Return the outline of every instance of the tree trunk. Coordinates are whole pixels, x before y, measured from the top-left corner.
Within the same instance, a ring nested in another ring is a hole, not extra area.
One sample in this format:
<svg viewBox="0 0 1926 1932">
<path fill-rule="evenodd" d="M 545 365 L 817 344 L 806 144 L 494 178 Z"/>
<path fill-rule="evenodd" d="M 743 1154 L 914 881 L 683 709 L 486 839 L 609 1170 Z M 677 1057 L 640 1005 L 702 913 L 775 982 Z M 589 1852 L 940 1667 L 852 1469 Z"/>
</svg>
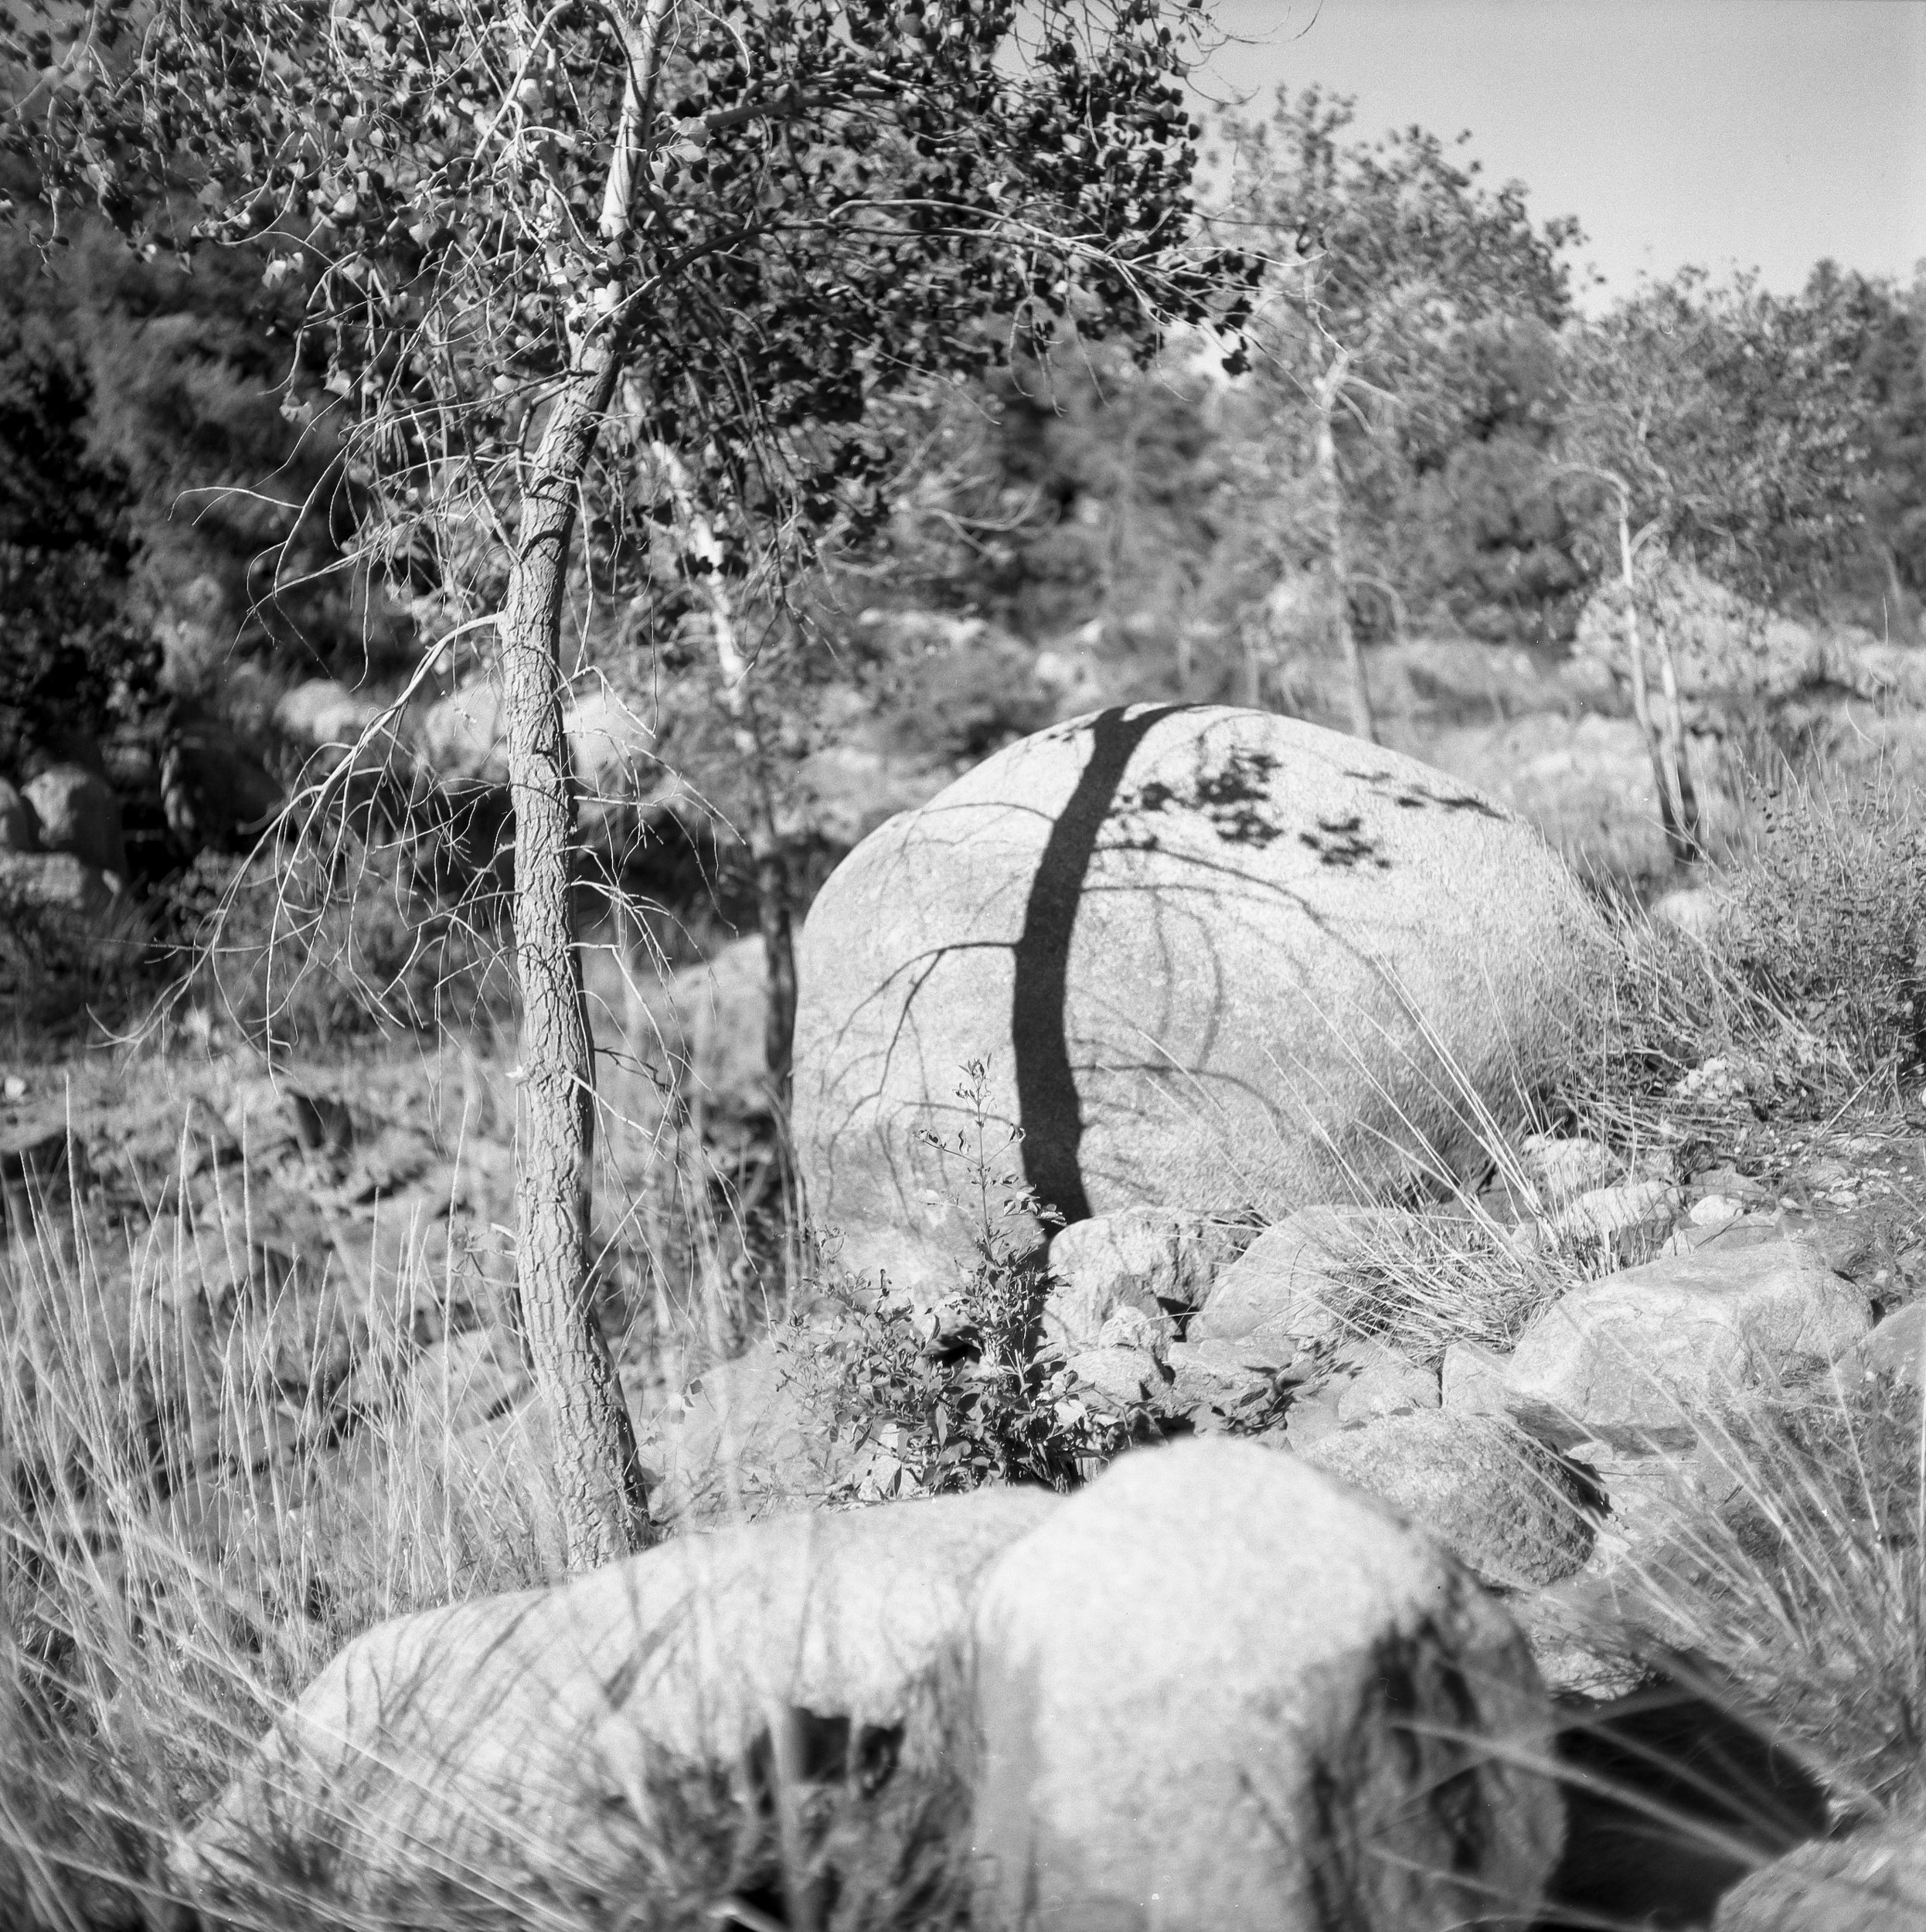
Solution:
<svg viewBox="0 0 1926 1932">
<path fill-rule="evenodd" d="M 1635 715 L 1648 748 L 1662 825 L 1669 851 L 1676 859 L 1680 855 L 1684 838 L 1675 805 L 1672 786 L 1658 726 L 1652 716 L 1645 674 L 1642 640 L 1637 612 L 1635 583 L 1627 502 L 1621 490 L 1618 519 L 1628 666 Z"/>
<path fill-rule="evenodd" d="M 1668 631 L 1661 622 L 1655 626 L 1659 650 L 1662 692 L 1664 706 L 1663 735 L 1671 787 L 1671 800 L 1679 835 L 1672 855 L 1682 862 L 1690 862 L 1703 855 L 1700 835 L 1700 811 L 1691 772 L 1674 655 Z"/>
<path fill-rule="evenodd" d="M 577 812 L 561 713 L 560 618 L 578 493 L 620 367 L 615 353 L 592 350 L 554 405 L 523 494 L 516 557 L 501 622 L 503 704 L 515 823 L 514 934 L 523 1011 L 517 1094 L 517 1311 L 522 1344 L 552 1424 L 567 1568 L 579 1572 L 626 1554 L 646 1540 L 647 1502 L 631 1425 L 593 1303 L 589 1257 L 595 1097 L 592 1040 L 572 917 Z"/>
<path fill-rule="evenodd" d="M 1349 682 L 1353 728 L 1355 734 L 1374 744 L 1377 740 L 1373 709 L 1360 647 L 1351 615 L 1349 600 L 1350 578 L 1345 526 L 1342 484 L 1338 463 L 1334 425 L 1336 408 L 1348 374 L 1349 355 L 1341 351 L 1317 385 L 1316 464 L 1326 523 L 1326 542 L 1336 628 Z"/>
</svg>

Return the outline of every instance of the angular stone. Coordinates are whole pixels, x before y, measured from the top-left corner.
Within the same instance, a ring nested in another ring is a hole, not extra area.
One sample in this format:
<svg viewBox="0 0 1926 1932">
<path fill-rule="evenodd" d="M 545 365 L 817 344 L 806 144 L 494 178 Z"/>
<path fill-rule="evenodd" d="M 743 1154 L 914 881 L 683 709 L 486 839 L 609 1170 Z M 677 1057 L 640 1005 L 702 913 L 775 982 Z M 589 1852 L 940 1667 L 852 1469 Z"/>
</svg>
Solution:
<svg viewBox="0 0 1926 1932">
<path fill-rule="evenodd" d="M 70 853 L 0 852 L 0 914 L 17 906 L 94 919 L 116 905 L 117 896 L 114 885 L 102 872 Z"/>
<path fill-rule="evenodd" d="M 1624 1270 L 1574 1290 L 1533 1318 L 1520 1338 L 1506 1375 L 1513 1413 L 1550 1440 L 1595 1436 L 1628 1447 L 1693 1440 L 1697 1420 L 1747 1386 L 1787 1378 L 1839 1359 L 1872 1328 L 1867 1299 L 1798 1243 L 1783 1243 L 1727 1252 L 1712 1248 Z"/>
<path fill-rule="evenodd" d="M 1128 1305 L 1160 1319 L 1202 1305 L 1217 1274 L 1250 1239 L 1250 1231 L 1180 1210 L 1139 1206 L 1080 1222 L 1057 1233 L 1050 1244 L 1049 1264 L 1053 1280 L 1042 1313 L 1045 1336 L 1068 1350 L 1091 1345 L 1112 1310 Z"/>
<path fill-rule="evenodd" d="M 1101 1346 L 1078 1352 L 1069 1358 L 1067 1366 L 1077 1377 L 1077 1393 L 1111 1410 L 1122 1410 L 1161 1403 L 1172 1382 L 1172 1373 L 1146 1349 L 1128 1346 Z"/>
<path fill-rule="evenodd" d="M 1453 1560 L 1374 1503 L 1292 1456 L 1218 1438 L 1131 1453 L 1003 1555 L 986 1577 L 973 1615 L 975 1716 L 983 1754 L 974 1821 L 978 1932 L 1057 1925 L 1092 1932 L 1210 1932 L 1242 1926 L 1278 1932 L 1389 1932 L 1477 1922 L 1530 1923 L 1560 1845 L 1561 1807 L 1547 1764 L 1551 1714 L 1519 1636 L 1499 1605 Z"/>
<path fill-rule="evenodd" d="M 41 849 L 49 853 L 68 853 L 95 870 L 124 878 L 127 869 L 120 803 L 106 780 L 97 773 L 78 764 L 64 764 L 44 770 L 25 787 L 25 797 L 37 816 Z"/>
<path fill-rule="evenodd" d="M 1298 1340 L 1331 1340 L 1345 1332 L 1342 1314 L 1346 1270 L 1371 1247 L 1395 1242 L 1401 1230 L 1420 1218 L 1391 1209 L 1345 1208 L 1325 1206 L 1300 1209 L 1268 1229 L 1217 1277 L 1201 1311 L 1189 1325 L 1188 1339 L 1245 1341 L 1257 1337 L 1273 1346 Z"/>
<path fill-rule="evenodd" d="M 1336 1412 L 1340 1425 L 1347 1426 L 1420 1410 L 1435 1410 L 1440 1406 L 1441 1389 L 1438 1371 L 1412 1361 L 1386 1345 L 1366 1343 L 1349 1350 L 1350 1377 L 1339 1387 Z"/>
<path fill-rule="evenodd" d="M 1583 1193 L 1571 1200 L 1553 1220 L 1552 1226 L 1557 1234 L 1616 1246 L 1635 1236 L 1662 1236 L 1677 1219 L 1679 1201 L 1677 1190 L 1662 1181 L 1633 1181 Z"/>
<path fill-rule="evenodd" d="M 1917 1386 L 1926 1381 L 1926 1304 L 1915 1301 L 1886 1316 L 1841 1362 L 1841 1372 L 1845 1378 L 1890 1376 L 1906 1386 Z"/>
<path fill-rule="evenodd" d="M 1218 1427 L 1265 1404 L 1278 1387 L 1278 1376 L 1274 1368 L 1251 1362 L 1238 1344 L 1221 1342 L 1171 1344 L 1165 1359 L 1174 1379 L 1165 1404 L 1172 1413 L 1191 1417 L 1199 1430 Z"/>
<path fill-rule="evenodd" d="M 1593 1533 L 1586 1486 L 1560 1458 L 1516 1428 L 1494 1418 L 1433 1410 L 1407 1412 L 1335 1434 L 1304 1453 L 1312 1464 L 1389 1503 L 1421 1532 L 1434 1537 L 1486 1581 L 1513 1588 L 1543 1586 L 1577 1571 L 1591 1551 Z"/>
<path fill-rule="evenodd" d="M 1526 1137 L 1520 1145 L 1520 1165 L 1540 1195 L 1541 1204 L 1547 1211 L 1555 1210 L 1575 1197 L 1609 1185 L 1623 1172 L 1623 1162 L 1602 1144 L 1587 1137 L 1540 1134 Z"/>
<path fill-rule="evenodd" d="M 1441 1378 L 1442 1403 L 1444 1408 L 1468 1414 L 1505 1415 L 1509 1412 L 1505 1379 L 1510 1356 L 1477 1343 L 1459 1342 L 1448 1345 L 1444 1353 Z"/>
<path fill-rule="evenodd" d="M 38 852 L 40 845 L 37 815 L 22 794 L 5 779 L 0 779 L 0 852 L 30 853 Z"/>
</svg>

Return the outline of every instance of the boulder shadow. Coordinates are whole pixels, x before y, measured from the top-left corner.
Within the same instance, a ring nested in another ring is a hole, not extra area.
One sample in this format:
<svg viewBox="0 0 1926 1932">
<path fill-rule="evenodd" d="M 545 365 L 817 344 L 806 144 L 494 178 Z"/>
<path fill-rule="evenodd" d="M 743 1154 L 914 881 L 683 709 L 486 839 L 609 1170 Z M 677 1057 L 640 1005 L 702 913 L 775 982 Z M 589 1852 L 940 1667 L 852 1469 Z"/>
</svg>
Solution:
<svg viewBox="0 0 1926 1932">
<path fill-rule="evenodd" d="M 1567 1706 L 1557 1750 L 1567 1815 L 1566 1845 L 1534 1932 L 1578 1932 L 1578 1928 L 1638 1927 L 1661 1932 L 1710 1926 L 1720 1898 L 1751 1869 L 1826 1832 L 1829 1811 L 1824 1791 L 1792 1755 L 1701 1692 L 1679 1684 L 1665 1684 L 1605 1703 Z"/>
</svg>

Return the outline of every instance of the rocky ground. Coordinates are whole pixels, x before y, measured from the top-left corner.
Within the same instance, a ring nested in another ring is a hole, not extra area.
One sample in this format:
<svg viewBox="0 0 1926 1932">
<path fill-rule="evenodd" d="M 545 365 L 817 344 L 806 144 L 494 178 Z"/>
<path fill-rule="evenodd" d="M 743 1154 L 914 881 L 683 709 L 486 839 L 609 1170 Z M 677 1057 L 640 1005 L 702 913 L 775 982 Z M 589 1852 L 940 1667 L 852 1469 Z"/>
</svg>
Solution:
<svg viewBox="0 0 1926 1932">
<path fill-rule="evenodd" d="M 1717 1680 L 1703 1709 L 1805 1740 L 1795 1755 L 1812 1801 L 1797 1828 L 1747 1826 L 1672 1923 L 1703 1923 L 1747 1860 L 1845 1824 L 1883 1828 L 1911 1774 L 1873 1710 L 1835 1724 L 1831 1757 L 1811 1743 L 1829 1669 L 1888 1696 L 1890 1617 L 1843 1635 L 1836 1604 L 1749 1628 L 1783 1569 L 1760 1554 L 1804 1549 L 1807 1595 L 1851 1600 L 1885 1588 L 1905 1546 L 1885 1475 L 1853 1481 L 1863 1442 L 1900 1434 L 1926 1374 L 1926 1108 L 1886 1074 L 1861 1077 L 1810 1031 L 1706 1039 L 1635 1104 L 1569 1083 L 1543 1118 L 1502 1124 L 1451 1162 L 1451 1182 L 1234 1210 L 1165 1161 L 1087 1206 L 1046 1254 L 951 1286 L 927 1267 L 898 1305 L 852 1292 L 859 1243 L 912 1220 L 851 1216 L 840 1272 L 786 1221 L 787 1171 L 758 1096 L 761 949 L 739 940 L 669 986 L 599 940 L 588 961 L 605 1049 L 597 1284 L 669 1552 L 726 1548 L 762 1577 L 788 1561 L 781 1539 L 956 1485 L 918 1435 L 964 1417 L 985 1441 L 967 1347 L 944 1339 L 983 1321 L 969 1297 L 1036 1288 L 1040 1343 L 1020 1419 L 1065 1485 L 1111 1472 L 1043 1517 L 942 1535 L 905 1531 L 905 1602 L 876 1609 L 873 1557 L 852 1556 L 821 1614 L 848 1617 L 810 1703 L 842 1726 L 826 1762 L 865 1801 L 892 1784 L 864 1751 L 899 1754 L 932 1745 L 903 1713 L 925 1675 L 988 1655 L 1030 1658 L 980 1679 L 972 1721 L 1010 1762 L 1041 1751 L 1052 1842 L 1089 1846 L 1085 1787 L 1141 1821 L 1155 1794 L 1106 1767 L 1107 1723 L 1155 1736 L 1186 1645 L 1233 1658 L 1273 1639 L 1247 1607 L 1329 1594 L 1339 1642 L 1322 1689 L 1294 1665 L 1213 1706 L 1221 1748 L 1262 1755 L 1250 1713 L 1265 1701 L 1310 1713 L 1274 1797 L 1320 1839 L 1366 1925 L 1407 1926 L 1462 1917 L 1466 1895 L 1380 1897 L 1356 1877 L 1359 1848 L 1415 1796 L 1464 1774 L 1465 1809 L 1427 1811 L 1401 1855 L 1436 1865 L 1455 1831 L 1483 1846 L 1467 1879 L 1526 1915 L 1589 1843 L 1577 1798 L 1486 1774 L 1507 1750 L 1566 1758 L 1690 1655 Z M 385 1617 L 475 1594 L 549 1584 L 559 1573 L 546 1423 L 512 1339 L 512 1055 L 487 1029 L 281 1052 L 271 1061 L 213 1003 L 190 998 L 166 1043 L 79 1053 L 19 1024 L 0 1070 L 9 1431 L 0 1454 L 46 1537 L 21 1573 L 20 1628 L 73 1621 L 61 1605 L 83 1559 L 121 1610 L 199 1628 L 216 1602 L 233 1655 L 267 1658 L 231 1721 L 250 1738 L 343 1638 Z M 1490 688 L 1491 653 L 1410 646 L 1383 657 L 1390 737 L 1424 743 L 1441 818 L 1427 864 L 1465 864 L 1477 783 L 1620 881 L 1684 886 L 1663 910 L 1704 936 L 1730 905 L 1730 876 L 1679 876 L 1666 860 L 1643 801 L 1650 783 L 1637 727 L 1612 714 L 1583 657 Z M 1315 893 L 1369 876 L 1352 861 L 1371 828 L 1329 801 L 1299 797 L 1302 764 L 1237 794 L 1199 784 L 1199 835 L 1264 853 L 1297 853 Z M 1409 1672 L 1412 1705 L 1433 1726 L 1504 1740 L 1482 1772 L 1420 1753 L 1408 1762 L 1372 1685 L 1342 1659 L 1378 1656 Z M 1790 689 L 1858 719 L 1900 766 L 1912 720 L 1863 647 Z M 949 774 L 860 746 L 838 765 L 850 842 Z M 1817 1924 L 1846 1865 L 1750 1881 L 1721 1923 Z M 80 882 L 55 910 L 90 932 L 114 914 L 110 869 L 72 852 L 14 852 L 1 879 Z M 638 1573 L 641 1617 L 665 1631 L 709 1587 L 687 1554 Z M 1230 1913 L 1263 1874 L 1261 1834 L 1197 1881 L 1196 1910 Z M 1154 1470 L 1223 1471 L 1223 1503 L 1188 1522 Z M 1283 1541 L 1200 1579 L 1248 1508 L 1271 1512 Z M 1026 1801 L 993 1777 L 941 1801 L 972 1804 L 1010 1848 Z M 487 784 L 488 719 L 471 743 L 442 716 L 420 743 Z M 572 1643 L 615 1645 L 646 1633 L 546 1595 Z M 761 1890 L 737 1872 L 709 1876 L 747 1909 L 796 1920 L 762 1846 Z M 1079 1567 L 1115 1566 L 1111 1598 L 1047 1612 Z M 1112 1512 L 1159 1511 L 1162 1554 L 1145 1571 Z M 1525 917 L 1500 886 L 1439 897 L 1487 923 Z M 1159 842 L 1189 808 L 1146 781 L 1131 794 Z M 1751 838 L 1709 732 L 1703 775 L 1734 815 L 1735 863 Z M 1023 1714 L 1033 1690 L 1101 1715 L 1063 1716 L 1040 1743 Z M 196 1760 L 196 1811 L 235 1760 L 232 1742 Z M 702 1779 L 728 1784 L 714 1739 L 679 1737 Z M 816 1642 L 818 1611 L 794 1606 L 770 1641 Z M 787 1734 L 749 1722 L 731 1750 L 774 1751 Z M 1261 1012 L 1280 946 L 1247 957 Z M 727 1682 L 724 1651 L 691 1665 L 702 1686 Z M 1194 1740 L 1153 1741 L 1148 1755 L 1191 1763 Z M 1116 1621 L 1116 1606 L 1151 1605 L 1152 1634 Z M 427 1697 L 421 1749 L 451 1743 Z M 1124 1659 L 1103 1685 L 1079 1676 L 1089 1658 Z M 1309 844 L 1251 816 L 1315 822 Z M 386 1685 L 396 1656 L 349 1652 Z M 533 1735 L 502 1730 L 498 1770 Z"/>
</svg>

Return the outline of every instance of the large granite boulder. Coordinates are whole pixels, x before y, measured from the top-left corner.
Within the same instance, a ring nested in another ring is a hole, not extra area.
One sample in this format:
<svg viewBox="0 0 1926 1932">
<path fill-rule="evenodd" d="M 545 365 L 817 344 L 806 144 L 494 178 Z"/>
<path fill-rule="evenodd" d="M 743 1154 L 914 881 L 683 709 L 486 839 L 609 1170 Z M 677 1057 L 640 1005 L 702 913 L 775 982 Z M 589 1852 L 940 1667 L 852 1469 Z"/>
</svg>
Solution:
<svg viewBox="0 0 1926 1932">
<path fill-rule="evenodd" d="M 982 1749 L 974 1834 L 979 1932 L 1057 1925 L 1087 1932 L 1177 1932 L 1258 1926 L 1276 1932 L 1403 1932 L 1475 1923 L 1529 1924 L 1560 1848 L 1562 1808 L 1548 1765 L 1552 1713 L 1521 1638 L 1503 1609 L 1444 1553 L 1355 1492 L 1287 1454 L 1220 1439 L 1131 1454 L 1002 1556 L 985 1581 L 974 1614 L 975 1708 Z"/>
<path fill-rule="evenodd" d="M 1535 834 L 1485 798 L 1410 758 L 1273 714 L 1214 707 L 1138 706 L 1082 717 L 1019 741 L 868 838 L 831 876 L 801 937 L 794 1120 L 798 1158 L 814 1217 L 843 1231 L 852 1266 L 886 1267 L 900 1283 L 939 1276 L 966 1246 L 968 1177 L 953 1151 L 959 1131 L 974 1145 L 975 1103 L 958 1097 L 963 1067 L 981 1061 L 986 1146 L 1020 1128 L 1022 1178 L 1069 1223 L 1137 1204 L 1267 1217 L 1477 1159 L 1470 1120 L 1482 1108 L 1502 1121 L 1557 1042 L 1602 930 L 1573 878 Z"/>
<path fill-rule="evenodd" d="M 873 1740 L 869 1772 L 886 1776 L 897 1753 L 934 1753 L 941 1738 L 903 1739 L 906 1724 L 941 1723 L 941 1700 L 925 1695 L 930 1677 L 956 1658 L 979 1577 L 993 1559 L 1060 1506 L 1047 1491 L 1004 1489 L 682 1536 L 556 1588 L 488 1597 L 386 1622 L 346 1647 L 269 1733 L 175 1860 L 176 1879 L 202 1892 L 254 1870 L 312 1870 L 324 1857 L 335 1892 L 369 1906 L 434 1896 L 445 1905 L 478 1906 L 516 1879 L 606 1899 L 652 1859 L 658 1870 L 699 1860 L 727 1824 L 731 1784 L 757 1754 L 798 1746 L 797 1761 L 774 1767 L 808 1779 L 812 1757 L 835 1743 L 853 1759 Z"/>
</svg>

